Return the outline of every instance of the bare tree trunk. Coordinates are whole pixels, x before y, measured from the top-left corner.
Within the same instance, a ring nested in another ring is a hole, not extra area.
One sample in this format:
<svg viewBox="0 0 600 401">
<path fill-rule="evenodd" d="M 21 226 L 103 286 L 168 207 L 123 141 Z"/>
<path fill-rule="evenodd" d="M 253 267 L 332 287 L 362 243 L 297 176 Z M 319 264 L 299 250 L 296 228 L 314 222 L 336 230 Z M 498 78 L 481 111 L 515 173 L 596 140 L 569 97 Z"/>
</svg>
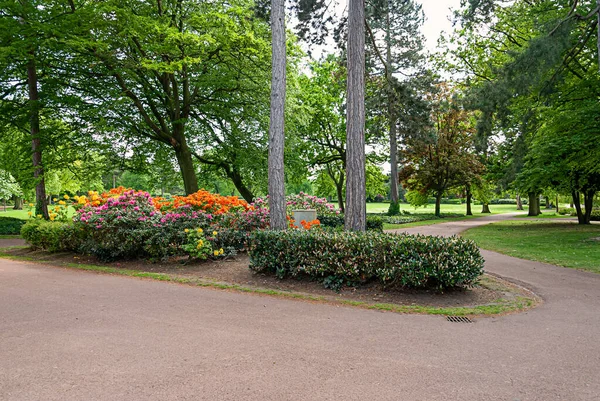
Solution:
<svg viewBox="0 0 600 401">
<path fill-rule="evenodd" d="M 443 193 L 444 192 L 439 192 L 441 193 L 436 193 L 435 198 L 436 203 L 435 204 L 435 216 L 436 216 L 440 217 L 441 213 L 441 200 Z"/>
<path fill-rule="evenodd" d="M 27 66 L 28 86 L 30 109 L 30 129 L 32 144 L 32 160 L 34 171 L 34 177 L 36 184 L 35 190 L 36 196 L 36 214 L 41 214 L 44 219 L 49 219 L 48 207 L 47 206 L 44 176 L 44 171 L 42 163 L 41 142 L 40 135 L 39 112 L 39 101 L 37 71 L 35 60 L 35 52 L 31 51 L 29 60 Z"/>
<path fill-rule="evenodd" d="M 466 214 L 467 216 L 471 216 L 473 215 L 471 206 L 472 198 L 471 187 L 472 186 L 468 185 L 466 187 Z"/>
<path fill-rule="evenodd" d="M 540 209 L 539 194 L 534 192 L 529 192 L 528 196 L 529 198 L 529 209 L 528 216 L 530 216 L 534 217 L 540 215 L 541 213 Z"/>
<path fill-rule="evenodd" d="M 287 229 L 284 172 L 284 143 L 285 139 L 284 124 L 284 115 L 286 87 L 286 48 L 285 25 L 285 0 L 271 0 L 272 53 L 272 72 L 269 141 L 268 170 L 268 185 L 271 229 L 278 230 L 283 230 Z"/>
<path fill-rule="evenodd" d="M 482 213 L 481 211 L 482 215 L 484 213 L 491 213 L 490 209 L 489 208 L 489 204 L 485 203 L 482 203 Z"/>
<path fill-rule="evenodd" d="M 585 209 L 584 216 L 584 223 L 582 224 L 590 224 L 591 222 L 591 215 L 593 208 L 593 201 L 595 193 L 595 191 L 594 191 L 589 190 L 584 192 L 584 205 Z"/>
<path fill-rule="evenodd" d="M 520 195 L 517 194 L 516 196 L 517 210 L 524 210 L 523 207 L 522 201 Z"/>
<path fill-rule="evenodd" d="M 581 204 L 581 200 L 579 191 L 575 190 L 572 193 L 573 204 L 574 204 L 577 214 L 579 224 L 586 224 L 584 211 L 582 211 Z"/>
<path fill-rule="evenodd" d="M 390 11 L 388 7 L 386 18 L 386 61 L 387 65 L 386 72 L 386 77 L 388 88 L 388 108 L 389 130 L 390 152 L 390 163 L 391 167 L 390 172 L 390 198 L 392 204 L 398 204 L 399 200 L 398 185 L 398 171 L 397 148 L 397 123 L 395 98 L 392 84 L 393 78 L 391 71 L 392 56 L 391 51 L 391 34 L 390 19 L 389 15 Z"/>
<path fill-rule="evenodd" d="M 13 195 L 13 196 L 14 203 L 13 210 L 22 210 L 23 208 L 23 198 L 19 197 L 20 196 Z"/>
<path fill-rule="evenodd" d="M 556 203 L 555 207 L 557 214 L 559 210 L 559 196 L 557 193 L 556 198 Z"/>
<path fill-rule="evenodd" d="M 197 178 L 192 158 L 192 155 L 187 145 L 183 146 L 182 143 L 175 151 L 176 156 L 183 180 L 185 193 L 188 195 L 197 192 L 199 188 L 198 185 Z"/>
<path fill-rule="evenodd" d="M 348 10 L 348 35 L 347 52 L 348 56 L 347 109 L 347 161 L 345 229 L 355 231 L 366 231 L 366 193 L 365 170 L 365 140 L 364 136 L 365 122 L 364 92 L 365 86 L 364 76 L 365 72 L 365 13 L 364 0 L 349 0 Z"/>
</svg>

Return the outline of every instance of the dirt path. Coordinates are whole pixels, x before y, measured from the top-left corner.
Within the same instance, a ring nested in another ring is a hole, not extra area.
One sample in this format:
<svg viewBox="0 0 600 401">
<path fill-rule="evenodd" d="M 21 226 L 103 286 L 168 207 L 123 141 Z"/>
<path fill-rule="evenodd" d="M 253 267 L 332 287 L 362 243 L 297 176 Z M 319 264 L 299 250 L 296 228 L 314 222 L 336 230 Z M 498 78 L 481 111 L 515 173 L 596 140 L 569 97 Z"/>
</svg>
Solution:
<svg viewBox="0 0 600 401">
<path fill-rule="evenodd" d="M 600 275 L 531 262 L 484 251 L 487 270 L 530 285 L 544 297 L 546 303 L 526 313 L 478 320 L 472 324 L 449 323 L 442 317 L 386 313 L 190 287 L 39 266 L 32 264 L 0 260 L 0 400 L 404 400 L 408 401 L 489 400 L 568 400 L 599 400 L 598 367 L 600 363 Z M 414 228 L 410 232 L 449 235 L 470 227 L 507 217 L 493 216 L 461 222 Z"/>
</svg>

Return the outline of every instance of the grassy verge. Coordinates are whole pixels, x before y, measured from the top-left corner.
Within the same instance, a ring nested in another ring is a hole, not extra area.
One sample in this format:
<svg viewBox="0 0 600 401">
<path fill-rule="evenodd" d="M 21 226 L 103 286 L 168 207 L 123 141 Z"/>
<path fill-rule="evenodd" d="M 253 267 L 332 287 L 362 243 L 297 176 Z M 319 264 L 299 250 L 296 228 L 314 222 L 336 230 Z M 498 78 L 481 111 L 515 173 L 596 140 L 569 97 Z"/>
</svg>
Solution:
<svg viewBox="0 0 600 401">
<path fill-rule="evenodd" d="M 577 218 L 569 215 L 561 215 L 555 212 L 556 211 L 542 209 L 542 214 L 535 217 L 531 217 L 526 214 L 515 216 L 519 218 L 538 219 L 560 219 L 569 218 L 573 219 Z"/>
<path fill-rule="evenodd" d="M 463 237 L 476 241 L 480 247 L 515 257 L 594 272 L 600 274 L 600 240 L 600 225 L 579 225 L 575 223 L 560 222 L 554 223 L 541 220 L 532 220 L 530 221 L 505 221 L 470 229 L 462 233 Z"/>
<path fill-rule="evenodd" d="M 412 214 L 417 214 L 424 213 L 429 214 L 434 213 L 435 205 L 427 205 L 423 207 L 415 208 L 409 204 L 405 203 L 400 203 L 400 209 L 408 211 Z M 464 204 L 459 205 L 451 204 L 441 204 L 441 213 L 455 213 L 466 214 L 466 205 Z M 386 213 L 389 207 L 389 203 L 367 203 L 367 213 Z M 492 214 L 516 212 L 516 205 L 489 205 Z M 472 212 L 477 216 L 487 215 L 481 213 L 482 205 L 472 205 Z M 528 207 L 524 204 L 525 212 Z"/>
<path fill-rule="evenodd" d="M 23 247 L 0 248 L 0 258 L 22 261 L 31 261 L 47 265 L 93 272 L 98 273 L 169 282 L 180 284 L 261 295 L 303 300 L 322 303 L 333 304 L 366 309 L 407 314 L 425 314 L 451 316 L 489 316 L 519 312 L 535 306 L 541 301 L 532 294 L 527 296 L 523 291 L 489 276 L 483 276 L 479 284 L 483 287 L 495 290 L 500 288 L 507 293 L 512 293 L 511 299 L 498 299 L 484 305 L 452 307 L 441 307 L 422 305 L 405 305 L 385 303 L 372 303 L 345 299 L 334 296 L 325 296 L 266 288 L 252 287 L 198 278 L 181 277 L 174 274 L 149 272 L 89 264 L 67 263 L 52 261 L 46 261 L 24 256 L 15 256 L 10 253 L 11 249 Z"/>
</svg>

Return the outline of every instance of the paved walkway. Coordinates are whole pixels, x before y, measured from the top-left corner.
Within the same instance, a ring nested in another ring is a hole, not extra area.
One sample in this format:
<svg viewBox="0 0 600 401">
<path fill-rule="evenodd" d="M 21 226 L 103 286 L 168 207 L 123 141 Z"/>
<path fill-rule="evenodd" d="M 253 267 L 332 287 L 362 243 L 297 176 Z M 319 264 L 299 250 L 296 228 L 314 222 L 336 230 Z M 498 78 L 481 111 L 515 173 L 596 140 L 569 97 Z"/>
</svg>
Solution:
<svg viewBox="0 0 600 401">
<path fill-rule="evenodd" d="M 0 400 L 328 400 L 392 400 L 399 401 L 504 400 L 575 401 L 600 399 L 600 276 L 484 252 L 487 270 L 527 284 L 544 297 L 546 303 L 526 313 L 477 320 L 474 324 L 451 323 L 440 317 L 386 313 L 192 287 L 40 266 L 33 264 L 0 260 Z M 412 229 L 416 231 L 448 235 L 471 226 L 506 217 L 493 217 Z"/>
</svg>

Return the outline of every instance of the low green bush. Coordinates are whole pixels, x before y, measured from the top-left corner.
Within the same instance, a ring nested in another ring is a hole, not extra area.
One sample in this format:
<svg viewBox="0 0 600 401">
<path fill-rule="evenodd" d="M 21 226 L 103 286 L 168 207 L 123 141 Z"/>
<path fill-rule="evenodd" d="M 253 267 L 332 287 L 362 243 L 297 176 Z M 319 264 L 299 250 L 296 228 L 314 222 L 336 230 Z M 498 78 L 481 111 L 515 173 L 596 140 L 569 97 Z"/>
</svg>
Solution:
<svg viewBox="0 0 600 401">
<path fill-rule="evenodd" d="M 600 210 L 592 210 L 592 212 L 590 218 L 591 221 L 600 221 Z"/>
<path fill-rule="evenodd" d="M 344 227 L 344 215 L 318 215 L 317 218 L 320 222 L 322 227 L 333 228 L 340 228 Z M 383 232 L 383 227 L 384 221 L 381 216 L 368 215 L 366 222 L 366 228 L 368 231 L 372 231 Z"/>
<path fill-rule="evenodd" d="M 442 289 L 471 286 L 483 272 L 484 260 L 474 242 L 457 237 L 450 238 L 372 233 L 341 232 L 312 230 L 308 231 L 261 231 L 251 233 L 249 252 L 251 270 L 275 274 L 280 278 L 306 276 L 317 279 L 358 284 L 377 279 L 383 284 L 390 287 L 433 288 Z"/>
<path fill-rule="evenodd" d="M 390 202 L 390 205 L 388 209 L 387 215 L 390 216 L 395 216 L 400 214 L 400 203 L 398 202 Z"/>
<path fill-rule="evenodd" d="M 0 217 L 0 235 L 16 235 L 20 234 L 21 229 L 26 222 L 26 220 L 10 217 Z"/>
<path fill-rule="evenodd" d="M 576 212 L 574 208 L 559 208 L 557 213 L 560 215 L 572 215 L 570 216 L 576 215 Z"/>
<path fill-rule="evenodd" d="M 61 222 L 55 222 L 35 219 L 37 220 L 31 220 L 22 226 L 20 234 L 32 248 L 53 252 L 58 252 L 72 250 L 74 249 L 73 237 L 74 235 L 73 227 L 67 223 Z"/>
</svg>

